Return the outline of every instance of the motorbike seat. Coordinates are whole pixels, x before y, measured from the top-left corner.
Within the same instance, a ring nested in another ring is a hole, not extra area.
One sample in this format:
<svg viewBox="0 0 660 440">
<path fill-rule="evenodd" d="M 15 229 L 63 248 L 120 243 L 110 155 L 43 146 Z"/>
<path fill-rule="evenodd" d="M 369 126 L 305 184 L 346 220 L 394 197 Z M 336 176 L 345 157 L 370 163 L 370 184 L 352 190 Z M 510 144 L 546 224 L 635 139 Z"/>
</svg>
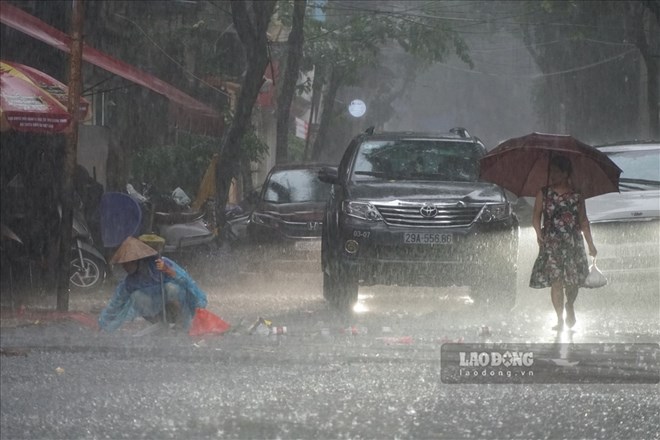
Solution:
<svg viewBox="0 0 660 440">
<path fill-rule="evenodd" d="M 171 213 L 163 212 L 154 212 L 154 219 L 157 223 L 162 224 L 172 224 L 189 223 L 197 221 L 203 218 L 204 213 L 199 211 L 193 212 L 175 212 Z"/>
</svg>

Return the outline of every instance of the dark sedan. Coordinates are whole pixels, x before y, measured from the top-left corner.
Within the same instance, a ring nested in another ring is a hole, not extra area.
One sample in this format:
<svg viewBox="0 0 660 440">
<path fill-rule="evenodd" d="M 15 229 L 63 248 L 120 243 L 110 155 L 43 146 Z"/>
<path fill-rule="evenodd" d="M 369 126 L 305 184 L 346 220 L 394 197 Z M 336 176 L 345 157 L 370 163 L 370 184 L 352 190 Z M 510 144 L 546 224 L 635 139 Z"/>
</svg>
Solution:
<svg viewBox="0 0 660 440">
<path fill-rule="evenodd" d="M 321 246 L 320 241 L 324 208 L 330 189 L 329 185 L 318 180 L 318 172 L 325 164 L 296 164 L 294 165 L 278 165 L 272 168 L 267 177 L 261 190 L 260 197 L 248 223 L 248 235 L 252 243 L 258 246 L 261 252 L 257 255 L 271 263 L 291 263 L 289 269 L 302 260 L 319 261 Z"/>
</svg>

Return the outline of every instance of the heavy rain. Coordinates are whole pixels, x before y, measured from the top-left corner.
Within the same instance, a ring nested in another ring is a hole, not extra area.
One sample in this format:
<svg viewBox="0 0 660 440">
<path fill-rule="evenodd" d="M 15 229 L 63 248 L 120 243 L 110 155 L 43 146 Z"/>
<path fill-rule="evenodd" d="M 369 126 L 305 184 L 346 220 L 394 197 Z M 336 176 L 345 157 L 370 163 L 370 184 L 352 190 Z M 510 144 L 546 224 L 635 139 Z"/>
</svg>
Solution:
<svg viewBox="0 0 660 440">
<path fill-rule="evenodd" d="M 3 0 L 0 4 L 0 164 L 2 225 L 0 299 L 0 435 L 1 439 L 138 438 L 416 438 L 482 439 L 527 438 L 658 438 L 660 364 L 660 1 L 165 0 L 159 1 Z"/>
</svg>

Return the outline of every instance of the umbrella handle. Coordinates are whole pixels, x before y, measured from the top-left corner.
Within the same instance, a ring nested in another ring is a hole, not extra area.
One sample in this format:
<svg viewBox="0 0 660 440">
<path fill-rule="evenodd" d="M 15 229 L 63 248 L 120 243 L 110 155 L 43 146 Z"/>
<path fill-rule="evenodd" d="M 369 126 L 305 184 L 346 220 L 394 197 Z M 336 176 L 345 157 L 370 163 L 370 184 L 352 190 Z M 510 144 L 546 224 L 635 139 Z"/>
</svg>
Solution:
<svg viewBox="0 0 660 440">
<path fill-rule="evenodd" d="M 166 307 L 166 296 L 164 286 L 164 281 L 163 272 L 159 270 L 160 278 L 161 295 L 162 299 L 162 306 L 163 322 L 166 326 L 167 324 Z M 159 258 L 160 260 L 161 256 L 159 253 Z"/>
<path fill-rule="evenodd" d="M 553 153 L 550 149 L 548 152 L 548 164 L 546 178 L 546 196 L 549 189 L 549 184 L 550 172 L 552 157 Z"/>
</svg>

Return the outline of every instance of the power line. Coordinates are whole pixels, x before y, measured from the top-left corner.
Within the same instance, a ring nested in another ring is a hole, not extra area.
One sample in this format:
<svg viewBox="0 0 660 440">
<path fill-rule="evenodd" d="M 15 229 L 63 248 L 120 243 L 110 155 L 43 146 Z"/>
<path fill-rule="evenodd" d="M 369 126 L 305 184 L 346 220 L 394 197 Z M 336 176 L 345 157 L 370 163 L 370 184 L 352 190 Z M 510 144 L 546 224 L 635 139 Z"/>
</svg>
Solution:
<svg viewBox="0 0 660 440">
<path fill-rule="evenodd" d="M 618 46 L 637 47 L 631 43 L 620 43 L 601 40 L 584 38 L 580 38 L 578 39 L 560 39 L 547 42 L 533 44 L 534 47 L 538 47 L 557 44 L 575 42 L 588 42 L 607 45 Z M 516 50 L 526 49 L 526 46 L 511 46 L 507 47 L 501 46 L 503 47 L 496 47 L 488 49 L 476 49 L 470 48 L 470 53 L 485 53 L 502 52 Z"/>
<path fill-rule="evenodd" d="M 488 76 L 507 78 L 516 78 L 537 79 L 545 77 L 554 76 L 563 74 L 576 72 L 588 69 L 620 59 L 633 52 L 637 52 L 637 49 L 630 49 L 621 53 L 596 62 L 560 71 L 528 75 L 504 74 L 500 74 L 480 71 L 478 70 L 462 68 L 451 64 L 438 62 L 433 65 L 439 65 L 454 70 L 470 73 L 480 74 Z"/>
<path fill-rule="evenodd" d="M 498 23 L 504 25 L 517 26 L 521 25 L 542 26 L 552 26 L 601 29 L 599 25 L 595 25 L 572 23 L 542 22 L 526 22 L 522 21 L 506 22 L 501 22 L 503 20 L 536 14 L 539 11 L 531 11 L 527 13 L 502 17 L 488 18 L 487 19 L 454 17 L 423 14 L 412 14 L 404 12 L 392 12 L 379 9 L 375 9 L 350 5 L 345 5 L 338 4 L 338 7 L 326 6 L 326 9 L 331 10 L 357 11 L 360 12 L 380 14 L 394 16 L 402 16 L 404 15 L 409 17 L 451 21 L 468 22 L 473 24 L 471 25 L 490 23 Z M 625 29 L 622 27 L 616 29 L 623 30 Z M 347 16 L 353 14 L 346 14 Z"/>
<path fill-rule="evenodd" d="M 584 70 L 600 65 L 619 59 L 624 57 L 628 54 L 633 52 L 637 52 L 636 48 L 630 49 L 620 54 L 607 58 L 603 60 L 582 66 L 576 68 L 560 71 L 549 73 L 539 74 L 534 77 L 545 77 L 559 75 Z"/>
<path fill-rule="evenodd" d="M 152 44 L 162 53 L 169 59 L 185 73 L 196 79 L 206 86 L 224 95 L 229 98 L 231 98 L 230 94 L 208 83 L 204 79 L 200 78 L 193 73 L 189 71 L 180 63 L 170 55 L 152 38 L 146 33 L 142 27 L 133 21 L 122 15 L 115 13 L 116 16 L 129 22 L 139 29 L 140 31 L 149 41 Z"/>
</svg>

